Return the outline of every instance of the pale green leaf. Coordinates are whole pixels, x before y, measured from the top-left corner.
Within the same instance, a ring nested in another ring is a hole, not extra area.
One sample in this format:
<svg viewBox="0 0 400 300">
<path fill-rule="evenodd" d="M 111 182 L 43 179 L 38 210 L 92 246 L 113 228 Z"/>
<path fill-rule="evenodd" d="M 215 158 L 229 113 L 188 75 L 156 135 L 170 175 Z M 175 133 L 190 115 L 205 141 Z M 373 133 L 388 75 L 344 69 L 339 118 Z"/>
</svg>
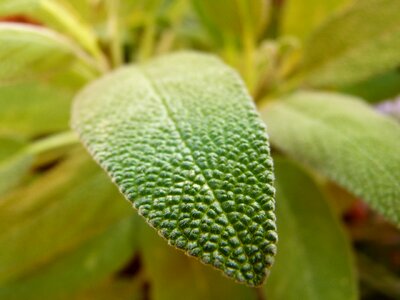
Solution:
<svg viewBox="0 0 400 300">
<path fill-rule="evenodd" d="M 29 137 L 52 133 L 62 130 L 68 129 L 69 113 L 72 95 L 71 92 L 53 85 L 38 83 L 20 83 L 16 84 L 0 86 L 0 134 L 16 134 Z"/>
<path fill-rule="evenodd" d="M 78 61 L 88 63 L 92 63 L 85 53 L 64 37 L 53 31 L 42 27 L 30 25 L 24 25 L 13 23 L 0 23 L 0 85 L 21 81 L 36 79 L 50 78 L 69 69 Z"/>
<path fill-rule="evenodd" d="M 150 289 L 149 293 L 152 300 L 169 300 L 182 299 L 201 300 L 206 299 L 255 300 L 257 299 L 255 290 L 245 286 L 239 285 L 225 277 L 221 276 L 217 271 L 200 264 L 194 259 L 166 245 L 160 237 L 152 230 L 146 226 L 140 226 L 140 237 L 141 257 L 143 261 L 143 267 L 149 280 Z"/>
<path fill-rule="evenodd" d="M 350 248 L 350 244 L 338 222 L 335 218 L 326 201 L 316 185 L 307 174 L 289 160 L 279 158 L 275 160 L 275 164 L 277 195 L 277 208 L 278 230 L 280 238 L 279 243 L 279 250 L 277 254 L 275 263 L 270 276 L 264 289 L 270 300 L 295 300 L 299 299 L 318 300 L 358 299 L 357 282 L 353 259 Z"/>
<path fill-rule="evenodd" d="M 319 28 L 306 45 L 304 66 L 308 76 L 308 80 L 311 84 L 319 86 L 330 86 L 345 85 L 364 80 L 370 77 L 392 69 L 400 64 L 400 58 L 398 54 L 400 50 L 400 1 L 386 0 L 361 0 L 356 2 L 346 10 L 339 14 Z"/>
<path fill-rule="evenodd" d="M 118 192 L 109 180 L 89 158 L 81 155 L 76 155 L 74 159 L 56 168 L 49 173 L 40 177 L 24 189 L 16 191 L 0 201 L 0 244 L 2 245 L 0 253 L 0 283 L 4 285 L 24 277 L 36 270 L 56 261 L 61 255 L 75 249 L 86 240 L 99 233 L 110 225 L 127 216 L 131 215 L 131 211 L 127 202 L 121 201 Z"/>
<path fill-rule="evenodd" d="M 237 74 L 214 57 L 193 53 L 180 53 L 160 58 L 148 64 L 122 68 L 95 82 L 81 92 L 75 100 L 72 123 L 93 156 L 108 173 L 142 216 L 171 244 L 206 263 L 215 266 L 234 279 L 252 285 L 261 284 L 272 262 L 276 243 L 272 165 L 265 128 L 258 116 L 249 96 Z"/>
<path fill-rule="evenodd" d="M 55 259 L 50 263 L 40 267 L 26 274 L 22 277 L 14 281 L 0 284 L 0 298 L 12 300 L 29 299 L 60 299 L 68 294 L 69 297 L 65 299 L 70 299 L 72 295 L 81 289 L 88 287 L 108 276 L 119 269 L 128 262 L 137 247 L 136 228 L 136 220 L 129 217 L 117 222 L 99 234 L 79 245 L 79 246 L 64 253 Z M 106 199 L 109 201 L 118 201 L 115 199 Z M 28 247 L 30 248 L 31 244 L 27 242 Z M 80 216 L 78 214 L 74 220 Z M 52 235 L 46 238 L 52 238 Z"/>
<path fill-rule="evenodd" d="M 301 39 L 305 39 L 329 17 L 338 10 L 346 6 L 352 0 L 286 0 L 284 3 L 281 19 L 280 30 L 281 35 L 292 35 L 300 38 Z"/>
<path fill-rule="evenodd" d="M 334 93 L 300 92 L 268 106 L 263 110 L 263 117 L 269 126 L 272 144 L 295 158 L 312 166 L 356 195 L 366 201 L 379 212 L 398 225 L 400 224 L 400 158 L 398 154 L 400 147 L 400 126 L 393 120 L 380 114 L 359 99 Z"/>
</svg>

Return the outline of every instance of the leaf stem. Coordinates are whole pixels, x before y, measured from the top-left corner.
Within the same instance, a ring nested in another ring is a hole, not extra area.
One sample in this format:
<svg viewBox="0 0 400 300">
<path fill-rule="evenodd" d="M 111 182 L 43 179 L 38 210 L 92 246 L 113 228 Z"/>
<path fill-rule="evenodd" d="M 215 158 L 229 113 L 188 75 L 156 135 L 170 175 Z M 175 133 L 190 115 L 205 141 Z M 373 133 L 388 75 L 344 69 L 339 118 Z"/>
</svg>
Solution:
<svg viewBox="0 0 400 300">
<path fill-rule="evenodd" d="M 34 155 L 37 155 L 47 151 L 78 143 L 79 141 L 78 137 L 76 133 L 72 131 L 68 131 L 56 134 L 55 134 L 40 140 L 36 141 L 29 146 L 26 151 Z"/>
</svg>

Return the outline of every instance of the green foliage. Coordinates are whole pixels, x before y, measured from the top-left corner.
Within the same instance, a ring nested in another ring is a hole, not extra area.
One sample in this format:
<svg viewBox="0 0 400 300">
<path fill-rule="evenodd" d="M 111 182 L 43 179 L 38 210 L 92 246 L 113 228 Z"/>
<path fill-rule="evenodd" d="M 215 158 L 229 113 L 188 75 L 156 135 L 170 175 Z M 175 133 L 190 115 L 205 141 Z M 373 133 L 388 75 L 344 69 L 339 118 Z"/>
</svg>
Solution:
<svg viewBox="0 0 400 300">
<path fill-rule="evenodd" d="M 400 17 L 400 2 L 389 0 L 364 0 L 356 2 L 346 10 L 332 18 L 320 28 L 316 32 L 305 46 L 304 68 L 308 74 L 308 81 L 314 86 L 335 86 L 346 85 L 367 79 L 372 76 L 387 71 L 400 64 L 400 58 L 398 54 L 400 50 L 400 25 L 398 21 Z"/>
<path fill-rule="evenodd" d="M 148 64 L 121 69 L 94 83 L 79 94 L 75 100 L 72 123 L 93 156 L 110 175 L 141 215 L 173 245 L 209 264 L 221 269 L 226 275 L 251 285 L 261 284 L 275 254 L 274 191 L 272 184 L 272 161 L 270 157 L 265 129 L 255 112 L 241 82 L 235 73 L 213 57 L 192 53 L 182 53 L 165 57 Z"/>
<path fill-rule="evenodd" d="M 279 249 L 270 279 L 265 286 L 265 290 L 271 300 L 283 299 L 287 300 L 296 299 L 321 299 L 321 294 L 325 300 L 349 299 L 358 299 L 357 285 L 354 265 L 349 242 L 318 187 L 307 174 L 292 162 L 286 159 L 279 158 L 274 160 L 275 166 L 277 193 L 277 217 L 280 236 Z"/>
<path fill-rule="evenodd" d="M 400 223 L 400 162 L 397 153 L 400 148 L 399 99 L 400 2 L 396 0 L 287 0 L 283 1 L 251 0 L 216 1 L 212 0 L 0 0 L 0 299 L 86 299 L 160 299 L 333 299 L 397 299 L 400 265 L 395 260 Z M 254 97 L 271 136 L 272 153 L 277 153 L 277 171 L 273 171 L 266 130 L 249 95 Z M 76 145 L 80 141 L 69 125 L 77 131 L 90 154 L 106 172 L 102 170 Z M 278 229 L 275 224 L 274 174 L 277 178 L 277 205 Z M 342 223 L 357 247 L 352 253 Z M 362 201 L 387 219 L 378 218 Z M 270 274 L 267 284 L 254 289 Z M 271 268 L 277 246 L 277 264 Z M 357 275 L 352 257 L 357 256 Z M 133 210 L 123 196 L 138 210 Z"/>
<path fill-rule="evenodd" d="M 282 21 L 280 25 L 280 33 L 283 35 L 291 35 L 296 36 L 302 39 L 307 39 L 326 19 L 330 17 L 332 13 L 343 8 L 351 2 L 350 0 L 323 0 L 325 1 L 317 0 L 287 0 L 287 2 L 283 9 L 282 16 Z"/>
<path fill-rule="evenodd" d="M 48 29 L 38 27 L 29 25 L 3 24 L 0 23 L 0 55 L 2 59 L 0 63 L 0 80 L 3 84 L 30 80 L 40 78 L 48 78 L 72 66 L 76 59 L 80 59 L 82 62 L 90 60 L 83 52 L 64 37 Z"/>
<path fill-rule="evenodd" d="M 135 246 L 131 210 L 125 201 L 118 201 L 120 197 L 114 187 L 94 163 L 80 153 L 75 153 L 74 157 L 24 188 L 0 199 L 0 242 L 2 246 L 0 258 L 0 299 L 42 299 L 46 296 L 70 293 L 75 289 L 80 288 L 108 275 L 111 271 L 119 269 L 130 257 Z M 74 172 L 79 167 L 80 173 Z"/>
<path fill-rule="evenodd" d="M 395 121 L 380 114 L 358 99 L 338 94 L 315 92 L 299 92 L 284 99 L 280 102 L 273 103 L 265 108 L 263 116 L 268 125 L 272 143 L 296 159 L 308 164 L 360 197 L 394 223 L 400 224 L 400 185 L 400 160 L 397 152 L 400 147 L 400 127 Z"/>
</svg>

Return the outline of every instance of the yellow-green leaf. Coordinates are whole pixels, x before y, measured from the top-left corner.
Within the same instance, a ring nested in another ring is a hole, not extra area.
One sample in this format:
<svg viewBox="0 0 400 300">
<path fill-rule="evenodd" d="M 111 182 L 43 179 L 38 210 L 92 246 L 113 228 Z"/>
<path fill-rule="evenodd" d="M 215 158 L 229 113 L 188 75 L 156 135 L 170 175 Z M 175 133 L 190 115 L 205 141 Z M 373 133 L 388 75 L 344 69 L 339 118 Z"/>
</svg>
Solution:
<svg viewBox="0 0 400 300">
<path fill-rule="evenodd" d="M 0 85 L 36 79 L 50 78 L 69 69 L 78 61 L 90 65 L 91 61 L 86 54 L 67 39 L 58 33 L 42 27 L 30 25 L 24 25 L 13 23 L 0 23 Z"/>
<path fill-rule="evenodd" d="M 400 64 L 400 58 L 398 54 L 400 50 L 400 1 L 386 0 L 360 0 L 327 22 L 320 28 L 316 32 L 306 45 L 304 66 L 307 73 L 309 83 L 318 86 L 331 86 L 346 85 L 360 81 L 392 69 Z"/>
<path fill-rule="evenodd" d="M 398 153 L 400 146 L 400 126 L 396 121 L 377 112 L 359 99 L 334 93 L 298 92 L 266 107 L 263 111 L 263 117 L 269 126 L 269 132 L 273 145 L 300 161 L 308 164 L 344 187 L 357 196 L 368 202 L 375 209 L 396 224 L 400 226 L 400 157 Z"/>
<path fill-rule="evenodd" d="M 281 35 L 292 35 L 300 38 L 301 39 L 305 39 L 320 25 L 336 11 L 346 6 L 351 1 L 349 0 L 286 0 L 283 5 L 283 10 L 281 18 L 280 31 Z"/>
</svg>

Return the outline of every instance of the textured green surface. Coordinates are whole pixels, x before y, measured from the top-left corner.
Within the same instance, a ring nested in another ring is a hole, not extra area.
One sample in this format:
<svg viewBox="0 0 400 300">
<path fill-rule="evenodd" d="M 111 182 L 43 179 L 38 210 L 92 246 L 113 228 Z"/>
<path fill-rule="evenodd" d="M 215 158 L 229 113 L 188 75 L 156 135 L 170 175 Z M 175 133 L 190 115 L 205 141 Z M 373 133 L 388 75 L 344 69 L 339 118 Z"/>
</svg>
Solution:
<svg viewBox="0 0 400 300">
<path fill-rule="evenodd" d="M 400 158 L 398 154 L 400 147 L 400 126 L 393 120 L 378 113 L 366 104 L 356 98 L 336 94 L 324 93 L 300 92 L 267 107 L 263 111 L 263 118 L 269 125 L 269 131 L 273 145 L 279 148 L 293 157 L 312 166 L 370 204 L 374 208 L 396 224 L 400 225 Z"/>
<path fill-rule="evenodd" d="M 274 209 L 274 195 L 272 165 L 265 129 L 255 110 L 250 98 L 237 74 L 214 57 L 192 53 L 179 53 L 158 59 L 149 64 L 123 68 L 93 83 L 76 97 L 73 109 L 73 125 L 94 157 L 111 176 L 124 194 L 153 227 L 174 246 L 199 259 L 220 269 L 228 276 L 251 285 L 261 284 L 273 260 L 276 239 Z"/>
<path fill-rule="evenodd" d="M 222 276 L 215 270 L 199 263 L 193 258 L 185 255 L 181 252 L 168 246 L 152 229 L 142 225 L 140 228 L 140 238 L 141 256 L 144 269 L 149 280 L 150 288 L 150 299 L 155 300 L 174 300 L 179 299 L 202 300 L 206 299 L 257 300 L 256 291 L 249 287 L 237 284 L 226 277 Z"/>
<path fill-rule="evenodd" d="M 63 255 L 68 255 L 89 239 L 105 230 L 112 224 L 133 214 L 127 202 L 117 200 L 121 198 L 115 186 L 110 183 L 107 177 L 89 157 L 81 153 L 72 160 L 66 162 L 45 175 L 34 181 L 23 189 L 18 190 L 4 198 L 0 198 L 0 286 L 6 289 L 8 285 L 22 280 L 37 270 L 43 270 L 53 263 L 57 262 Z"/>
<path fill-rule="evenodd" d="M 358 1 L 340 14 L 338 14 L 317 31 L 306 46 L 305 53 L 305 67 L 309 74 L 309 80 L 313 85 L 332 86 L 348 84 L 360 81 L 389 70 L 400 64 L 400 58 L 398 54 L 400 50 L 400 1 L 386 0 L 364 0 Z"/>
<path fill-rule="evenodd" d="M 286 0 L 284 3 L 282 17 L 280 27 L 280 31 L 281 35 L 293 35 L 305 40 L 314 30 L 337 10 L 342 8 L 351 1 L 349 0 Z"/>
<path fill-rule="evenodd" d="M 300 299 L 315 300 L 337 300 L 341 299 L 352 300 L 358 299 L 357 282 L 352 254 L 350 249 L 350 245 L 340 224 L 333 214 L 318 188 L 308 175 L 297 166 L 288 160 L 279 158 L 274 160 L 275 165 L 277 196 L 277 210 L 278 230 L 280 238 L 279 243 L 279 249 L 271 275 L 264 289 L 269 300 L 296 300 Z"/>
<path fill-rule="evenodd" d="M 65 72 L 78 57 L 87 60 L 86 55 L 65 38 L 55 32 L 38 26 L 26 25 L 22 25 L 14 23 L 0 23 L 0 82 L 1 84 L 30 79 L 47 78 L 55 75 L 60 72 Z"/>
</svg>

